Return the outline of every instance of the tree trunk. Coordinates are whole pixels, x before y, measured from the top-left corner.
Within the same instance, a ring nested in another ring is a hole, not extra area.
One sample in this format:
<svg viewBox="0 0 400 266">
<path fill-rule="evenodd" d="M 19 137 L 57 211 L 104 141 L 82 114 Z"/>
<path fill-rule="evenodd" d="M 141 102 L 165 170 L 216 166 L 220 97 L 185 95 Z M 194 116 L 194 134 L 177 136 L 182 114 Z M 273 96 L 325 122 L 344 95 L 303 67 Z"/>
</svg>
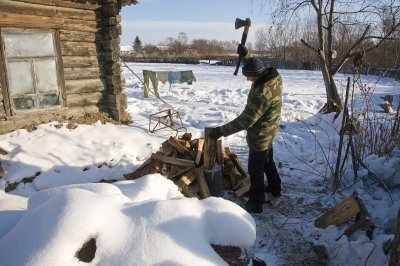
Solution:
<svg viewBox="0 0 400 266">
<path fill-rule="evenodd" d="M 393 239 L 391 255 L 389 260 L 389 264 L 387 265 L 392 266 L 399 265 L 400 259 L 400 208 L 398 212 L 397 222 L 397 226 L 394 239 Z"/>
</svg>

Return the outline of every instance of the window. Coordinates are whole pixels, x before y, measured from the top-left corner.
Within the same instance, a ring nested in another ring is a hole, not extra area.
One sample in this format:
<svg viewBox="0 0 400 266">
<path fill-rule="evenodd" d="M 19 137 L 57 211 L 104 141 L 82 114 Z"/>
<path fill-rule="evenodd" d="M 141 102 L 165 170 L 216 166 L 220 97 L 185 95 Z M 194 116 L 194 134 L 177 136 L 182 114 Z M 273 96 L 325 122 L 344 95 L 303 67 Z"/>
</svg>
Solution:
<svg viewBox="0 0 400 266">
<path fill-rule="evenodd" d="M 38 31 L 27 31 L 7 30 L 2 30 L 2 38 L 3 42 L 5 63 L 7 71 L 9 96 L 12 107 L 14 111 L 35 110 L 60 106 L 60 86 L 57 63 L 57 55 L 55 43 L 54 32 Z"/>
</svg>

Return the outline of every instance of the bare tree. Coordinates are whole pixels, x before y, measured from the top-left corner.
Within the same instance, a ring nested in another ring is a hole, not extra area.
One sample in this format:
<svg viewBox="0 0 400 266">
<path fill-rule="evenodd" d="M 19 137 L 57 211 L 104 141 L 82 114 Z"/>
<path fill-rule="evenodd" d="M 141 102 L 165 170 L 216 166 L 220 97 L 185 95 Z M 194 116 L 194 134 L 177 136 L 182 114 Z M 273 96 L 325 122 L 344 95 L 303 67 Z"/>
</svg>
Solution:
<svg viewBox="0 0 400 266">
<path fill-rule="evenodd" d="M 342 108 L 342 104 L 340 96 L 334 80 L 334 77 L 343 66 L 349 59 L 353 58 L 353 62 L 356 67 L 361 66 L 366 53 L 378 47 L 385 41 L 392 39 L 397 31 L 400 29 L 400 6 L 398 0 L 354 0 L 350 1 L 346 0 L 282 0 L 277 2 L 277 6 L 273 14 L 274 20 L 290 24 L 294 18 L 305 17 L 312 17 L 316 20 L 317 36 L 317 44 L 311 43 L 305 39 L 300 40 L 303 44 L 314 52 L 318 60 L 322 73 L 326 89 L 327 101 L 324 107 L 321 111 L 326 112 L 339 112 Z M 336 59 L 336 47 L 340 46 L 341 40 L 334 38 L 336 33 L 340 32 L 339 28 L 341 28 L 341 32 L 357 32 L 361 27 L 362 31 L 354 40 L 352 44 L 340 53 Z"/>
</svg>

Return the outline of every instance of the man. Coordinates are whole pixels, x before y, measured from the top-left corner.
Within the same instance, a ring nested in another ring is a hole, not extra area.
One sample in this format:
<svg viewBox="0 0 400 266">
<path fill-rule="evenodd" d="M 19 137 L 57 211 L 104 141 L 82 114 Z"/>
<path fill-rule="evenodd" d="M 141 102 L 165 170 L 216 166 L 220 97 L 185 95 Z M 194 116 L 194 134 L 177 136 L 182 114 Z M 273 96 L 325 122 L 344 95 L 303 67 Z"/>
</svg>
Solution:
<svg viewBox="0 0 400 266">
<path fill-rule="evenodd" d="M 249 57 L 244 63 L 242 70 L 242 74 L 246 76 L 247 80 L 252 82 L 251 88 L 247 99 L 247 103 L 243 111 L 237 118 L 226 124 L 209 130 L 209 137 L 217 139 L 223 136 L 228 136 L 243 130 L 247 130 L 247 135 L 246 139 L 249 147 L 248 168 L 251 184 L 249 191 L 249 199 L 245 205 L 245 209 L 251 213 L 260 213 L 263 211 L 262 204 L 265 202 L 264 191 L 271 193 L 273 197 L 277 197 L 281 196 L 281 181 L 275 164 L 273 158 L 273 151 L 272 144 L 279 127 L 282 102 L 282 81 L 281 77 L 275 68 L 266 68 L 261 60 L 255 57 Z M 238 49 L 238 53 L 244 57 L 247 55 L 247 47 L 239 45 Z M 267 177 L 268 187 L 264 183 L 264 172 Z"/>
</svg>

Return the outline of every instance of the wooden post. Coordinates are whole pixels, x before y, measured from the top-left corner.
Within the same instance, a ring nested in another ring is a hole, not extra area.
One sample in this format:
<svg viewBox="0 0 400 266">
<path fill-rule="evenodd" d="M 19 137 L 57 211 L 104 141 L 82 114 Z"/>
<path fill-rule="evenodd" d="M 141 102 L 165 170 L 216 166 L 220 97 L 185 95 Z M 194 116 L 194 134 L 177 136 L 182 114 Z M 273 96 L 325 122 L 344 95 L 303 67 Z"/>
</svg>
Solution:
<svg viewBox="0 0 400 266">
<path fill-rule="evenodd" d="M 217 144 L 217 140 L 209 137 L 209 132 L 210 128 L 205 128 L 204 147 L 204 152 L 203 157 L 204 161 L 203 166 L 204 164 L 204 168 L 208 170 L 213 168 L 215 161 L 217 153 L 217 148 L 216 150 Z"/>
</svg>

